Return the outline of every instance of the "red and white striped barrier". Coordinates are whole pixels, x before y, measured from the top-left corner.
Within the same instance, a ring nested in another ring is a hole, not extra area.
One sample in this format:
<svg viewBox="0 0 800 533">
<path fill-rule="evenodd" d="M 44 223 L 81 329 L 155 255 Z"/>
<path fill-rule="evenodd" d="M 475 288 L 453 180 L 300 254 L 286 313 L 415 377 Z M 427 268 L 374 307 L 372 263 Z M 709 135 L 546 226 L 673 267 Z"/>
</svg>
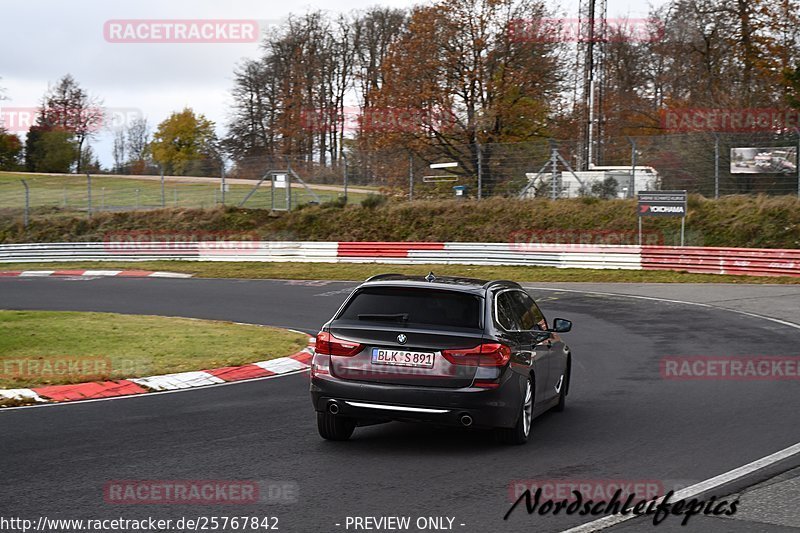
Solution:
<svg viewBox="0 0 800 533">
<path fill-rule="evenodd" d="M 215 241 L 211 242 L 60 243 L 0 245 L 0 262 L 117 261 L 185 260 L 190 261 L 311 262 L 348 263 L 500 265 L 543 266 L 570 268 L 648 270 L 672 270 L 703 273 L 771 276 L 800 276 L 800 250 L 649 246 L 524 243 L 394 242 Z M 183 277 L 175 274 L 155 273 L 164 277 Z"/>
<path fill-rule="evenodd" d="M 759 249 L 712 247 L 670 247 L 652 246 L 642 248 L 642 270 L 676 270 L 699 273 L 769 276 L 800 276 L 800 249 Z"/>
<path fill-rule="evenodd" d="M 168 272 L 133 270 L 28 270 L 24 271 L 0 271 L 0 277 L 44 277 L 75 276 L 104 277 L 108 276 L 115 277 L 135 277 L 139 278 L 143 277 L 156 278 L 191 278 L 192 274 Z"/>
<path fill-rule="evenodd" d="M 308 347 L 293 355 L 234 367 L 227 367 L 205 370 L 109 381 L 45 386 L 32 388 L 0 389 L 0 399 L 22 405 L 27 404 L 53 403 L 127 396 L 155 392 L 187 389 L 244 380 L 254 379 L 293 373 L 307 369 L 313 356 L 312 338 Z"/>
</svg>

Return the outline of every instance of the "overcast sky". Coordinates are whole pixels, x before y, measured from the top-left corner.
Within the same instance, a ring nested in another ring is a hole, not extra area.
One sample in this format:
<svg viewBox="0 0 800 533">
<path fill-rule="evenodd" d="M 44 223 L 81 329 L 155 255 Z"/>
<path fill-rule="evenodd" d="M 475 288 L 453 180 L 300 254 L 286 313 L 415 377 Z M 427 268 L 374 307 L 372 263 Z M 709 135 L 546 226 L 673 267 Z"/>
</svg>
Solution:
<svg viewBox="0 0 800 533">
<path fill-rule="evenodd" d="M 173 112 L 187 106 L 216 122 L 218 133 L 223 135 L 230 105 L 233 69 L 244 58 L 256 58 L 259 54 L 259 43 L 111 43 L 104 38 L 104 24 L 110 20 L 143 19 L 256 19 L 262 27 L 278 22 L 291 13 L 301 14 L 311 10 L 322 9 L 332 13 L 363 9 L 377 4 L 394 7 L 409 7 L 420 2 L 409 0 L 317 0 L 297 4 L 272 0 L 119 0 L 113 3 L 106 0 L 2 0 L 0 84 L 7 99 L 0 102 L 0 109 L 35 108 L 49 86 L 66 73 L 72 74 L 82 87 L 102 99 L 105 107 L 122 110 L 122 116 L 145 115 L 153 127 Z M 608 0 L 609 17 L 644 17 L 648 11 L 649 0 Z M 110 132 L 99 132 L 92 143 L 103 165 L 112 166 Z M 551 3 L 562 16 L 573 16 L 577 9 L 577 0 Z"/>
</svg>

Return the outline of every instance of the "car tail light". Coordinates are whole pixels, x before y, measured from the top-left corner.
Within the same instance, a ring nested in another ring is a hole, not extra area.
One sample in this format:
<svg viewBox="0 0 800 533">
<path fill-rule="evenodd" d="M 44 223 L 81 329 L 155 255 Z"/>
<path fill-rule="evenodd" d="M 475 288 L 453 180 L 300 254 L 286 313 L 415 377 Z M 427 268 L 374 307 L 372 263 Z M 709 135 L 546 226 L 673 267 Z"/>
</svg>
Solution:
<svg viewBox="0 0 800 533">
<path fill-rule="evenodd" d="M 443 350 L 442 354 L 450 363 L 458 365 L 483 366 L 498 367 L 503 366 L 509 362 L 511 351 L 509 347 L 498 343 L 483 343 L 473 348 L 467 349 L 447 350 Z"/>
<path fill-rule="evenodd" d="M 327 332 L 322 331 L 317 334 L 316 341 L 315 352 L 324 355 L 347 356 L 353 356 L 359 353 L 362 349 L 362 345 L 358 343 L 342 340 Z"/>
</svg>

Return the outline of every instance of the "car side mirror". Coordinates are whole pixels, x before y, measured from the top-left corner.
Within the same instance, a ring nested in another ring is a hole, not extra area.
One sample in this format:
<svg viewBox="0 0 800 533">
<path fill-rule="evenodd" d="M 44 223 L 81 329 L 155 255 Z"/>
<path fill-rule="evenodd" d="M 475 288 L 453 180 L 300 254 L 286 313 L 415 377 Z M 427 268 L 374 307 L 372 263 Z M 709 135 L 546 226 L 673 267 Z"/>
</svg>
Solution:
<svg viewBox="0 0 800 533">
<path fill-rule="evenodd" d="M 555 318 L 553 322 L 553 326 L 550 331 L 558 333 L 565 333 L 570 331 L 572 327 L 572 322 L 569 320 L 561 318 Z"/>
</svg>

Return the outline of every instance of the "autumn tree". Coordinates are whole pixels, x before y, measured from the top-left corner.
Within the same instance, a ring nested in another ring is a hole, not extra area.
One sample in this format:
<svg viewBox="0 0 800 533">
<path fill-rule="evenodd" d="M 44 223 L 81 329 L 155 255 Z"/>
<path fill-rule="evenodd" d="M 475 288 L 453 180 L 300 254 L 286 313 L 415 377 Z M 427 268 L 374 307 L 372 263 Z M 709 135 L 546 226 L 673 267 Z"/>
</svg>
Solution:
<svg viewBox="0 0 800 533">
<path fill-rule="evenodd" d="M 480 163 L 487 194 L 505 175 L 494 160 L 495 144 L 540 139 L 549 135 L 549 118 L 564 89 L 564 72 L 560 69 L 562 48 L 539 33 L 541 25 L 537 24 L 548 13 L 542 2 L 523 0 L 445 0 L 430 7 L 418 7 L 413 11 L 406 32 L 392 47 L 383 65 L 385 83 L 375 97 L 376 106 L 401 110 L 419 110 L 420 121 L 417 127 L 393 131 L 388 127 L 374 133 L 388 145 L 403 144 L 430 161 L 443 159 L 457 161 L 467 176 L 475 176 Z M 515 34 L 510 30 L 522 20 L 526 28 L 524 35 Z"/>
<path fill-rule="evenodd" d="M 126 165 L 126 137 L 124 129 L 121 128 L 114 131 L 113 136 L 112 154 L 114 161 L 114 173 L 123 173 Z"/>
<path fill-rule="evenodd" d="M 250 158 L 267 155 L 275 157 L 276 151 L 276 124 L 279 107 L 279 101 L 277 88 L 278 80 L 274 72 L 272 62 L 267 60 L 247 60 L 238 66 L 234 73 L 234 87 L 232 93 L 233 100 L 232 117 L 228 124 L 228 132 L 224 142 L 225 147 L 235 160 L 240 161 Z"/>
<path fill-rule="evenodd" d="M 91 139 L 102 124 L 104 113 L 101 100 L 88 94 L 71 75 L 67 74 L 48 90 L 44 96 L 37 115 L 36 128 L 42 135 L 28 136 L 34 143 L 39 139 L 48 138 L 47 146 L 54 149 L 60 141 L 63 145 L 56 148 L 59 155 L 53 159 L 60 161 L 69 146 L 74 148 L 70 168 L 73 164 L 77 173 L 82 171 L 81 160 L 86 143 Z M 26 145 L 26 151 L 45 157 L 43 146 Z M 37 167 L 36 159 L 29 159 L 32 166 Z M 44 135 L 49 132 L 61 132 L 57 135 Z"/>
<path fill-rule="evenodd" d="M 76 161 L 77 145 L 74 136 L 71 132 L 61 129 L 52 129 L 34 124 L 29 130 L 26 137 L 25 152 L 25 166 L 27 171 L 36 172 L 69 173 L 72 169 Z"/>
<path fill-rule="evenodd" d="M 0 170 L 20 170 L 22 161 L 23 145 L 19 137 L 0 128 Z"/>
<path fill-rule="evenodd" d="M 340 163 L 347 134 L 347 119 L 351 113 L 346 105 L 348 96 L 366 102 L 368 98 L 359 96 L 359 91 L 365 93 L 377 87 L 381 63 L 389 44 L 401 32 L 404 12 L 374 8 L 363 14 L 342 15 L 332 18 L 321 12 L 311 12 L 302 16 L 290 17 L 284 26 L 264 37 L 262 58 L 242 62 L 234 73 L 233 108 L 224 145 L 240 167 L 247 158 L 263 156 L 273 159 L 299 155 L 309 162 L 313 160 L 322 165 Z"/>
<path fill-rule="evenodd" d="M 151 134 L 149 122 L 145 117 L 137 117 L 132 120 L 125 130 L 125 140 L 124 149 L 127 159 L 127 163 L 130 168 L 130 173 L 135 174 L 141 174 L 146 173 L 149 157 L 149 147 Z"/>
<path fill-rule="evenodd" d="M 215 145 L 217 141 L 214 129 L 214 123 L 206 118 L 201 114 L 196 114 L 189 107 L 179 112 L 174 112 L 166 119 L 158 125 L 149 148 L 154 160 L 162 166 L 165 173 L 175 175 L 207 175 L 219 172 L 220 164 L 219 155 Z"/>
<path fill-rule="evenodd" d="M 369 109 L 372 104 L 372 95 L 378 91 L 384 85 L 386 72 L 382 67 L 391 47 L 398 39 L 405 29 L 408 18 L 406 10 L 375 6 L 354 19 L 354 35 L 355 65 L 354 80 L 359 89 L 362 109 Z"/>
</svg>

